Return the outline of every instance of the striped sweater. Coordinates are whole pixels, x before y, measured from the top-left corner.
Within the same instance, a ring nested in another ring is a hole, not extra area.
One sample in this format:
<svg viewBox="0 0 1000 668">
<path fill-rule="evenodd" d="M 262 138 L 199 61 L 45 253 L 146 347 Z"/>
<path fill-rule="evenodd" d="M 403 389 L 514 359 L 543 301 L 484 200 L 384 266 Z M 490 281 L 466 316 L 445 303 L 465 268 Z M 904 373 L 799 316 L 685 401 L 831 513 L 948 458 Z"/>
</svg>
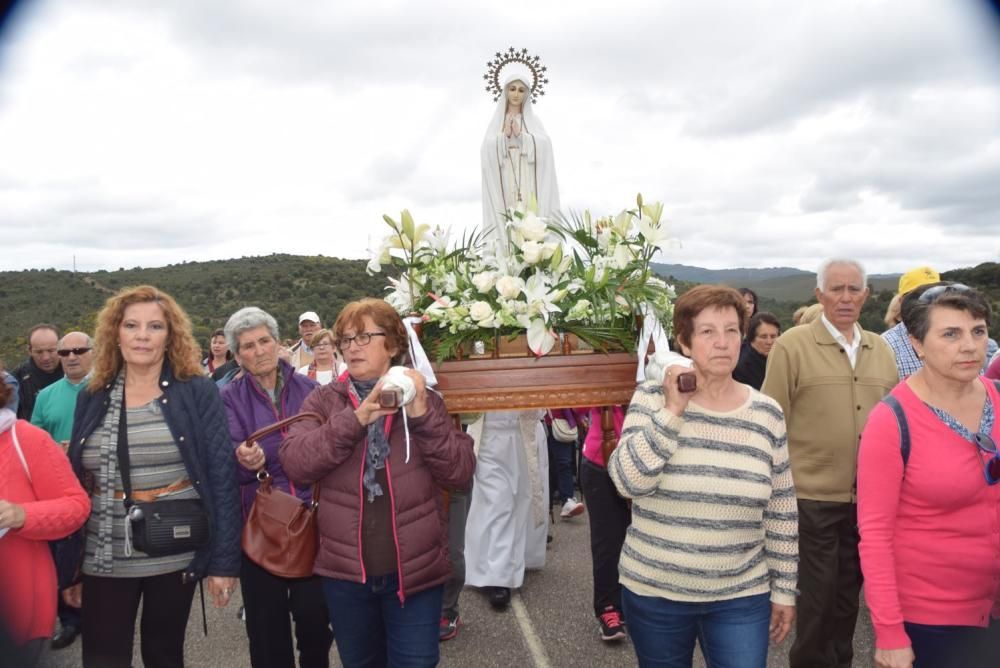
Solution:
<svg viewBox="0 0 1000 668">
<path fill-rule="evenodd" d="M 771 602 L 793 606 L 796 592 L 798 552 L 797 506 L 788 457 L 784 416 L 776 401 L 747 386 L 748 400 L 735 410 L 722 413 L 705 409 L 691 401 L 681 418 L 665 409 L 662 387 L 653 381 L 639 385 L 628 411 L 619 444 L 609 461 L 608 472 L 622 496 L 633 500 L 632 517 L 619 563 L 620 582 L 636 594 L 693 602 L 724 600 L 770 592 Z"/>
</svg>

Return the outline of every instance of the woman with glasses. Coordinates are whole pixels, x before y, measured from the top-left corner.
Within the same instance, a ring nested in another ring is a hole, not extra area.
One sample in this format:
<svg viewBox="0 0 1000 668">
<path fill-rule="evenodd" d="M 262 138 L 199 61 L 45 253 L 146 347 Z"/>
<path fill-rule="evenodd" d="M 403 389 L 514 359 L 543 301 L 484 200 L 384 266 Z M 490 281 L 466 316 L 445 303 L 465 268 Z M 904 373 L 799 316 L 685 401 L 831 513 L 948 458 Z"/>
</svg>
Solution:
<svg viewBox="0 0 1000 668">
<path fill-rule="evenodd" d="M 995 446 L 1000 438 L 1000 393 L 994 383 L 979 376 L 985 359 L 991 314 L 989 304 L 979 292 L 961 284 L 930 284 L 905 296 L 901 316 L 923 367 L 901 383 L 870 414 L 860 444 L 858 468 L 858 511 L 865 596 L 872 617 L 876 638 L 875 664 L 880 667 L 970 668 L 996 666 L 1000 652 L 1000 483 L 1000 463 Z"/>
<path fill-rule="evenodd" d="M 332 333 L 327 329 L 320 329 L 313 335 L 311 346 L 314 355 L 314 359 L 310 364 L 300 367 L 297 372 L 308 377 L 322 385 L 328 384 L 341 373 L 346 367 L 340 360 L 335 347 Z"/>
<path fill-rule="evenodd" d="M 320 577 L 343 666 L 434 666 L 439 660 L 438 641 L 443 589 L 451 574 L 442 488 L 468 488 L 474 468 L 473 440 L 455 427 L 440 396 L 426 388 L 423 375 L 412 369 L 398 369 L 408 357 L 408 341 L 403 322 L 390 305 L 380 299 L 365 299 L 347 304 L 333 325 L 334 339 L 348 366 L 346 374 L 311 393 L 301 410 L 323 415 L 322 423 L 306 420 L 291 426 L 278 452 L 284 469 L 291 478 L 306 484 L 319 483 L 319 549 L 314 570 Z"/>
</svg>

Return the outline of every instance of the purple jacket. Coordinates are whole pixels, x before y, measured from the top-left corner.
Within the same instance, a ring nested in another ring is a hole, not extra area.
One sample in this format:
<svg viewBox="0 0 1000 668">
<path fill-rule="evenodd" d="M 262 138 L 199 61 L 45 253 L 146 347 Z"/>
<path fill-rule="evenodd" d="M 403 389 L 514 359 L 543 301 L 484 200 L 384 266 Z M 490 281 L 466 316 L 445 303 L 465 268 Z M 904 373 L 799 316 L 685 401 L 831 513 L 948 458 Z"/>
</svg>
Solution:
<svg viewBox="0 0 1000 668">
<path fill-rule="evenodd" d="M 279 359 L 278 372 L 282 375 L 283 381 L 280 396 L 280 412 L 276 411 L 268 395 L 250 374 L 245 374 L 240 378 L 222 388 L 221 393 L 226 410 L 230 435 L 235 459 L 235 449 L 250 435 L 257 430 L 299 413 L 306 398 L 318 384 L 304 375 L 296 373 L 292 366 Z M 284 432 L 266 436 L 260 444 L 264 451 L 266 459 L 265 468 L 273 478 L 272 485 L 277 488 L 294 494 L 305 501 L 311 500 L 311 487 L 307 485 L 300 486 L 288 479 L 278 457 L 278 451 Z M 258 485 L 255 472 L 245 468 L 237 462 L 236 467 L 241 496 L 242 514 L 244 522 L 253 503 Z"/>
</svg>

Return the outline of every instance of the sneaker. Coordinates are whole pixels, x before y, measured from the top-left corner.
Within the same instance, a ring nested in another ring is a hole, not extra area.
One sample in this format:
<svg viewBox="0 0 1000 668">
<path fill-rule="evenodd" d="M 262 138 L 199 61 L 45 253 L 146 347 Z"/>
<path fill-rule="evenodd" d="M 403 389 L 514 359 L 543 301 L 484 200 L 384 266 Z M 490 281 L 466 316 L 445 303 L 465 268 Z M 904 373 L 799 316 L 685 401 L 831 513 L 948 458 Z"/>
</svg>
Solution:
<svg viewBox="0 0 1000 668">
<path fill-rule="evenodd" d="M 460 618 L 457 612 L 452 618 L 449 614 L 445 613 L 440 620 L 439 633 L 439 641 L 446 641 L 455 638 L 458 634 L 459 628 L 461 625 Z"/>
<path fill-rule="evenodd" d="M 571 497 L 566 500 L 562 507 L 560 514 L 561 519 L 566 519 L 577 516 L 583 513 L 585 509 L 583 503 L 578 502 L 575 498 Z"/>
<path fill-rule="evenodd" d="M 608 642 L 620 640 L 626 637 L 625 626 L 619 611 L 612 606 L 609 606 L 600 614 L 599 619 L 601 630 L 601 639 Z"/>
</svg>

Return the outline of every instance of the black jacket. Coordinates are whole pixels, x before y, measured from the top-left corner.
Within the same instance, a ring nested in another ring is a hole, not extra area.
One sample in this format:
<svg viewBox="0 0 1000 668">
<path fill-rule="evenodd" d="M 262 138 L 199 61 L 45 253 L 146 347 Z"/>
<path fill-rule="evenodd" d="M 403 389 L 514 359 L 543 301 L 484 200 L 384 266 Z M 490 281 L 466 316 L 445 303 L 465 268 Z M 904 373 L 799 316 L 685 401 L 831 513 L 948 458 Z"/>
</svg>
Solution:
<svg viewBox="0 0 1000 668">
<path fill-rule="evenodd" d="M 241 531 L 242 527 L 234 453 L 230 442 L 225 410 L 217 388 L 208 378 L 198 377 L 185 381 L 177 381 L 165 364 L 160 382 L 164 394 L 158 399 L 163 415 L 182 456 L 188 475 L 211 517 L 212 536 L 210 542 L 196 553 L 192 562 L 185 570 L 185 579 L 193 581 L 206 576 L 239 576 L 241 557 Z M 75 473 L 83 481 L 82 453 L 84 441 L 102 425 L 109 405 L 111 384 L 97 391 L 85 390 L 78 397 L 71 440 L 68 454 Z M 60 585 L 65 586 L 74 580 L 82 562 L 85 527 L 62 546 L 57 555 Z"/>
<path fill-rule="evenodd" d="M 60 364 L 53 372 L 45 372 L 36 365 L 30 357 L 12 372 L 19 382 L 19 404 L 17 414 L 18 418 L 30 421 L 37 395 L 41 390 L 62 378 L 64 374 Z"/>
<path fill-rule="evenodd" d="M 755 389 L 760 390 L 765 377 L 767 357 L 753 348 L 748 341 L 744 341 L 741 348 L 739 360 L 732 374 L 733 378 L 737 381 L 751 386 Z"/>
</svg>

